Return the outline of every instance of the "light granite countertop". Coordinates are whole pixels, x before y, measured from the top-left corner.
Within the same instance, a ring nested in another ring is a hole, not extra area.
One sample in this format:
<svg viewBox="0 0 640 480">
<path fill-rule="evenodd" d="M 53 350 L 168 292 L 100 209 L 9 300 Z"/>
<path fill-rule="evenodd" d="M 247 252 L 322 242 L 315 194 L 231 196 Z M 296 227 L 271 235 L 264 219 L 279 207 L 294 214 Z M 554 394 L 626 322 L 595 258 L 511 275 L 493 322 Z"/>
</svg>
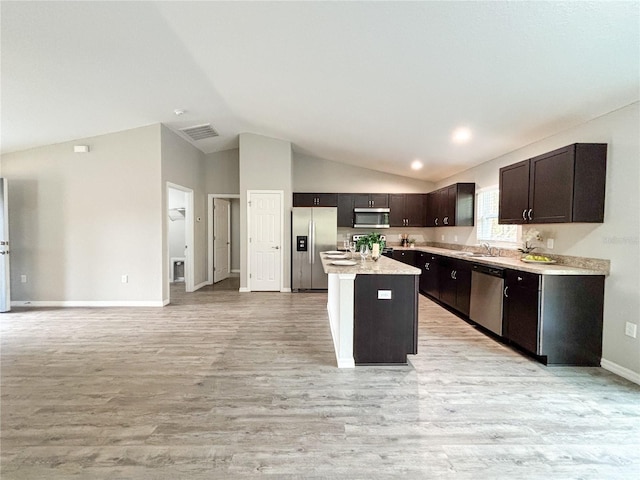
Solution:
<svg viewBox="0 0 640 480">
<path fill-rule="evenodd" d="M 328 274 L 336 273 L 343 274 L 353 274 L 360 275 L 364 274 L 393 275 L 421 275 L 421 270 L 417 268 L 392 259 L 387 257 L 381 256 L 376 262 L 370 258 L 363 262 L 358 253 L 352 260 L 357 264 L 352 266 L 344 266 L 334 265 L 330 263 L 338 259 L 329 258 L 321 252 L 320 256 L 322 261 L 324 272 Z"/>
<path fill-rule="evenodd" d="M 510 256 L 500 256 L 496 257 L 490 256 L 471 257 L 467 255 L 469 252 L 429 246 L 403 247 L 395 246 L 391 245 L 394 250 L 407 250 L 420 251 L 465 260 L 474 263 L 513 269 L 543 275 L 608 275 L 608 268 L 598 265 L 590 265 L 585 262 L 588 266 L 576 266 L 558 262 L 557 264 L 539 264 L 522 262 L 519 258 Z M 580 258 L 575 261 L 580 263 Z"/>
</svg>

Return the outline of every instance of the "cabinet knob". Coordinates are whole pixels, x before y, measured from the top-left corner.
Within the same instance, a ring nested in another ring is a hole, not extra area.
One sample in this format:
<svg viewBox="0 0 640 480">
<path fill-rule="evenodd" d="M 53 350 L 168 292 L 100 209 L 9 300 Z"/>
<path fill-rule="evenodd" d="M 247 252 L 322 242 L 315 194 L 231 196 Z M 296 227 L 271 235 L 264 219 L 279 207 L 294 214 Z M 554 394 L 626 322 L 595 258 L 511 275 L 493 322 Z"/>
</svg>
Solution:
<svg viewBox="0 0 640 480">
<path fill-rule="evenodd" d="M 507 294 L 509 286 L 507 286 L 504 288 L 504 292 L 503 292 L 505 297 L 508 298 L 508 292 Z"/>
<path fill-rule="evenodd" d="M 517 279 L 519 281 L 523 281 L 523 277 L 518 276 Z"/>
<path fill-rule="evenodd" d="M 522 213 L 522 217 L 525 222 L 527 220 L 526 215 L 526 209 L 524 209 Z"/>
<path fill-rule="evenodd" d="M 426 263 L 425 264 L 425 268 L 426 270 L 430 270 L 430 263 L 428 262 Z"/>
<path fill-rule="evenodd" d="M 434 222 L 437 227 L 438 224 L 438 218 L 435 218 Z"/>
<path fill-rule="evenodd" d="M 531 222 L 532 218 L 532 210 L 531 207 L 528 211 L 528 220 L 530 220 Z"/>
</svg>

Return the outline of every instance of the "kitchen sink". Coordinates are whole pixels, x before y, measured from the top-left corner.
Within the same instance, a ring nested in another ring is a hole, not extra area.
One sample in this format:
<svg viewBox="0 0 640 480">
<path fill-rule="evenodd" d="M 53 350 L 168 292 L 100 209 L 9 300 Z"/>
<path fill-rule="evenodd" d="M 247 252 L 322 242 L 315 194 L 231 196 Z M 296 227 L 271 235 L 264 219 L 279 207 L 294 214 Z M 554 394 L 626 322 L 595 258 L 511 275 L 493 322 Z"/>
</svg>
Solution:
<svg viewBox="0 0 640 480">
<path fill-rule="evenodd" d="M 458 254 L 461 256 L 468 257 L 473 257 L 477 258 L 484 257 L 492 257 L 494 256 L 486 253 L 466 252 L 462 252 Z"/>
</svg>

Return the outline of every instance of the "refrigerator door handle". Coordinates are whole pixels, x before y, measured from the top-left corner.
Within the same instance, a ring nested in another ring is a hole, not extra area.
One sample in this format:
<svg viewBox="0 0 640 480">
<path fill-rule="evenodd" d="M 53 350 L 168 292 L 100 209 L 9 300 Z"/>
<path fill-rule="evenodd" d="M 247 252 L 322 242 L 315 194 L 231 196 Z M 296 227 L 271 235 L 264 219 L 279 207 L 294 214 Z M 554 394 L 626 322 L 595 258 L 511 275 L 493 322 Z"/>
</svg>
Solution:
<svg viewBox="0 0 640 480">
<path fill-rule="evenodd" d="M 315 238 L 316 230 L 315 221 L 311 221 L 311 250 L 311 256 L 312 254 L 311 260 L 311 264 L 315 264 L 315 247 L 316 247 L 315 243 Z"/>
<path fill-rule="evenodd" d="M 313 253 L 313 243 L 312 236 L 313 232 L 312 227 L 312 220 L 309 220 L 308 225 L 308 244 L 307 248 L 308 252 L 308 263 L 312 265 Z"/>
</svg>

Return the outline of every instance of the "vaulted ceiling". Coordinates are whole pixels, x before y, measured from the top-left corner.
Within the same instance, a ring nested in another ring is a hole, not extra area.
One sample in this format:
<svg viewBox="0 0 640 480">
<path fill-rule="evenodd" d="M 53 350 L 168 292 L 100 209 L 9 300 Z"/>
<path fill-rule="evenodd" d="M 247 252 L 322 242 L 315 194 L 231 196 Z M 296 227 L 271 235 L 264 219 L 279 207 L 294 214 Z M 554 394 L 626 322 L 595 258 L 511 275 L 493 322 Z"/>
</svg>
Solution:
<svg viewBox="0 0 640 480">
<path fill-rule="evenodd" d="M 296 152 L 431 181 L 440 179 L 639 100 L 640 79 L 640 2 L 227 2 L 2 2 L 1 139 L 3 153 L 161 122 L 174 129 L 210 123 L 220 136 L 192 142 L 205 153 L 236 147 L 239 132 L 252 132 L 291 141 Z M 451 135 L 457 127 L 467 127 L 473 136 L 465 143 L 452 142 Z M 408 164 L 419 159 L 425 167 L 413 172 Z"/>
</svg>

